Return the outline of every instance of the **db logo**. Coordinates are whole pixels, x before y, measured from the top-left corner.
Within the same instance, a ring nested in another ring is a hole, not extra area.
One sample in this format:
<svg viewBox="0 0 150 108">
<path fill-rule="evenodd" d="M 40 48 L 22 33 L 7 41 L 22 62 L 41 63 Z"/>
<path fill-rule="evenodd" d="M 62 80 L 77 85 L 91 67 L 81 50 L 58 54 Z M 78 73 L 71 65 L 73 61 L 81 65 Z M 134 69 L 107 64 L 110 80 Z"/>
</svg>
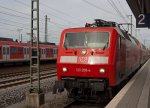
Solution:
<svg viewBox="0 0 150 108">
<path fill-rule="evenodd" d="M 78 61 L 84 63 L 86 63 L 88 61 L 87 57 L 78 57 Z"/>
</svg>

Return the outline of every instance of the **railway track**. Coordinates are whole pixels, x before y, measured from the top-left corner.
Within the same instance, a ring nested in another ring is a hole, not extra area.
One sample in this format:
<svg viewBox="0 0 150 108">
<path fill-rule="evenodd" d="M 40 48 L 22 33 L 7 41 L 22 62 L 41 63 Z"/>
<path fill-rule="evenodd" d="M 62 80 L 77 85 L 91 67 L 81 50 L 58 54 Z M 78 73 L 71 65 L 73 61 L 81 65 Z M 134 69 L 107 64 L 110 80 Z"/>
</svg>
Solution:
<svg viewBox="0 0 150 108">
<path fill-rule="evenodd" d="M 27 71 L 14 72 L 10 72 L 10 74 L 4 74 L 1 76 L 0 77 L 0 89 L 4 89 L 10 87 L 19 85 L 28 83 L 30 82 L 30 78 L 29 71 L 25 70 Z M 40 78 L 41 80 L 44 79 L 53 77 L 57 75 L 56 71 L 56 67 L 52 67 L 48 68 L 40 69 Z M 34 78 L 33 80 L 35 81 L 38 80 Z M 34 73 L 35 75 L 36 77 L 36 73 Z"/>
<path fill-rule="evenodd" d="M 18 68 L 18 72 L 16 69 L 15 71 L 13 70 L 14 71 L 8 70 L 5 71 L 11 71 L 9 72 L 1 72 L 0 75 L 0 79 L 11 77 L 18 76 L 22 75 L 29 74 L 29 69 L 28 70 L 24 69 L 20 70 Z M 54 66 L 50 67 L 40 68 L 40 72 L 45 71 L 51 70 L 52 69 L 56 69 L 56 66 Z M 28 68 L 30 67 L 26 67 Z"/>
</svg>

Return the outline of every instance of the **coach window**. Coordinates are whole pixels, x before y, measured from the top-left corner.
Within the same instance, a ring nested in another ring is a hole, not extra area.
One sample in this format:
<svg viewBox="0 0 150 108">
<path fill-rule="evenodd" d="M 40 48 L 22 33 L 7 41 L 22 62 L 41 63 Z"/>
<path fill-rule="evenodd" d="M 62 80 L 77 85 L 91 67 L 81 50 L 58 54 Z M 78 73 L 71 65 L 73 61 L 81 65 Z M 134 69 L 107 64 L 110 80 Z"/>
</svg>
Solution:
<svg viewBox="0 0 150 108">
<path fill-rule="evenodd" d="M 43 55 L 44 53 L 44 48 L 42 53 Z"/>
<path fill-rule="evenodd" d="M 43 49 L 41 49 L 41 54 L 43 54 Z"/>
<path fill-rule="evenodd" d="M 7 46 L 7 55 L 9 55 L 9 48 Z"/>
<path fill-rule="evenodd" d="M 16 48 L 12 48 L 11 53 L 14 54 L 16 53 Z"/>
<path fill-rule="evenodd" d="M 5 47 L 3 47 L 3 54 L 5 55 L 6 54 L 5 49 Z"/>
<path fill-rule="evenodd" d="M 46 49 L 44 49 L 44 54 L 46 54 Z"/>
<path fill-rule="evenodd" d="M 25 54 L 27 54 L 28 50 L 27 52 L 27 48 L 25 48 Z"/>
<path fill-rule="evenodd" d="M 26 48 L 24 48 L 24 54 L 26 54 Z"/>
<path fill-rule="evenodd" d="M 45 54 L 45 50 L 43 48 L 43 54 Z"/>
<path fill-rule="evenodd" d="M 29 54 L 29 48 L 25 49 L 27 50 L 27 54 Z"/>
</svg>

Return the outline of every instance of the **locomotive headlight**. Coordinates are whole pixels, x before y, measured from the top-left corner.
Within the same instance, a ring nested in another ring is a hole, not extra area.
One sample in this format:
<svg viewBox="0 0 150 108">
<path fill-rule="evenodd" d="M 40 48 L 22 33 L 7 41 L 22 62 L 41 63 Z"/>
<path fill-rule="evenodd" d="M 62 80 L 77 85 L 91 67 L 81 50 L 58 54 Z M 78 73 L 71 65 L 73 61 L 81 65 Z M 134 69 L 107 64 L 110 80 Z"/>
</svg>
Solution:
<svg viewBox="0 0 150 108">
<path fill-rule="evenodd" d="M 103 74 L 107 71 L 103 68 L 102 68 L 98 71 L 102 74 Z"/>
<path fill-rule="evenodd" d="M 69 70 L 65 67 L 63 67 L 62 70 L 63 72 L 67 72 Z"/>
</svg>

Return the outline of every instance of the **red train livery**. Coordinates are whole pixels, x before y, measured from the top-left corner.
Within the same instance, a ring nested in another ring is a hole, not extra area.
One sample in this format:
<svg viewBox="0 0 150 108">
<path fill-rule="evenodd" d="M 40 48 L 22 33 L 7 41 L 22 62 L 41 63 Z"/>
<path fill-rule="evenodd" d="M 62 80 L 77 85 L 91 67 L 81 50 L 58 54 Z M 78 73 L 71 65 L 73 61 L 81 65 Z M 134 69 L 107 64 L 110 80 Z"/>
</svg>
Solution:
<svg viewBox="0 0 150 108">
<path fill-rule="evenodd" d="M 100 99 L 102 94 L 107 94 L 110 98 L 112 95 L 112 89 L 117 86 L 121 84 L 121 82 L 126 79 L 148 59 L 146 52 L 147 51 L 139 41 L 134 37 L 133 37 L 126 32 L 121 29 L 113 22 L 108 22 L 101 20 L 96 20 L 95 24 L 88 24 L 83 28 L 73 28 L 64 30 L 61 35 L 57 61 L 57 69 L 58 79 L 54 86 L 54 93 L 59 92 L 63 92 L 64 88 L 68 91 L 69 97 L 77 99 L 90 99 L 90 98 L 98 100 Z"/>
<path fill-rule="evenodd" d="M 29 46 L 30 47 L 29 43 L 24 43 L 12 42 L 4 41 L 0 41 L 0 63 L 15 62 L 25 62 L 30 60 L 30 50 Z M 55 60 L 57 56 L 57 50 L 58 48 L 57 47 L 59 46 L 55 45 L 41 44 L 40 45 L 40 60 Z"/>
</svg>

